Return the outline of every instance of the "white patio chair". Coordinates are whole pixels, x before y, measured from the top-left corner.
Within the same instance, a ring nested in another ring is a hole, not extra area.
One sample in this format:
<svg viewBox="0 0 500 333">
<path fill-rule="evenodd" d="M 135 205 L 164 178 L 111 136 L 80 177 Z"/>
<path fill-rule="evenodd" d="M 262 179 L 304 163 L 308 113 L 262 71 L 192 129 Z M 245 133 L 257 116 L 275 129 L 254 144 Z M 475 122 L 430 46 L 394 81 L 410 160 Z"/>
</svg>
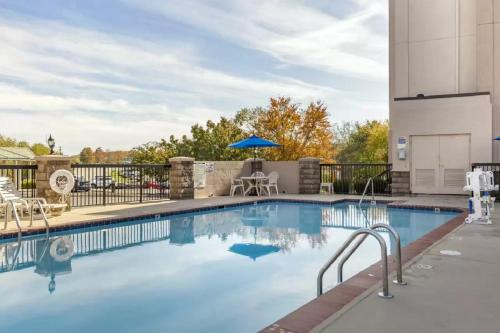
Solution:
<svg viewBox="0 0 500 333">
<path fill-rule="evenodd" d="M 230 196 L 234 196 L 237 190 L 240 189 L 242 194 L 244 195 L 244 184 L 242 179 L 234 178 L 232 176 L 231 181 Z"/>
<path fill-rule="evenodd" d="M 333 183 L 329 183 L 325 182 L 320 184 L 320 195 L 323 189 L 325 189 L 328 194 L 333 194 Z"/>
<path fill-rule="evenodd" d="M 271 171 L 273 172 L 269 173 L 268 178 L 261 182 L 260 186 L 261 190 L 265 190 L 268 194 L 270 197 L 271 193 L 271 189 L 275 190 L 277 195 L 279 194 L 278 185 L 279 174 L 275 171 Z"/>
<path fill-rule="evenodd" d="M 49 204 L 45 198 L 22 198 L 22 195 L 8 177 L 0 177 L 0 197 L 1 201 L 6 203 L 10 201 L 14 203 L 15 207 L 20 209 L 19 211 L 22 219 L 24 212 L 25 207 L 30 214 L 31 225 L 33 221 L 33 213 L 34 209 L 38 208 L 44 216 L 50 214 L 54 211 L 59 212 L 66 208 L 67 204 L 63 203 L 59 204 Z M 8 215 L 7 209 L 6 207 L 5 217 L 7 223 Z"/>
</svg>

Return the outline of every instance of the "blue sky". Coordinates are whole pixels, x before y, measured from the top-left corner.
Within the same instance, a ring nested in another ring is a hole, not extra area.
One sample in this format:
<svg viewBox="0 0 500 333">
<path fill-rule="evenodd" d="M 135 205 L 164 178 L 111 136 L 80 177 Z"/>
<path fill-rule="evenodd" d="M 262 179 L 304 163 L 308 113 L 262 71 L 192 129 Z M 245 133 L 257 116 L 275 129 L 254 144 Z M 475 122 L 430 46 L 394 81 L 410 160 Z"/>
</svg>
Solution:
<svg viewBox="0 0 500 333">
<path fill-rule="evenodd" d="M 139 144 L 174 135 L 189 134 L 190 125 L 223 116 L 230 116 L 243 107 L 266 106 L 270 96 L 290 96 L 299 104 L 322 99 L 327 105 L 333 122 L 353 120 L 386 119 L 388 114 L 388 53 L 387 0 L 288 0 L 284 1 L 228 0 L 187 0 L 179 1 L 157 0 L 36 0 L 0 0 L 0 133 L 29 141 L 43 142 L 50 132 L 66 153 L 75 154 L 84 146 L 114 149 L 129 149 Z"/>
</svg>

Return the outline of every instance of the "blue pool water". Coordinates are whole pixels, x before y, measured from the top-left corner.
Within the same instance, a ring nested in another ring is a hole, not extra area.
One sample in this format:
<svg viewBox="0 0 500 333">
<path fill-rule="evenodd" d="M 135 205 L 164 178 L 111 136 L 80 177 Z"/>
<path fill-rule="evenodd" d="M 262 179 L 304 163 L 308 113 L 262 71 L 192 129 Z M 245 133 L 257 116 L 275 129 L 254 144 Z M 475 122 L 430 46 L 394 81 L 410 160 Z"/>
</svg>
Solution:
<svg viewBox="0 0 500 333">
<path fill-rule="evenodd" d="M 365 218 L 355 204 L 343 203 L 331 205 L 287 203 L 282 202 L 251 205 L 165 217 L 160 219 L 136 221 L 112 226 L 89 228 L 51 235 L 49 239 L 42 237 L 0 243 L 0 332 L 87 332 L 131 332 L 255 332 L 290 312 L 315 297 L 317 271 L 354 229 L 366 226 Z M 400 233 L 404 246 L 454 217 L 458 213 L 423 210 L 396 209 L 379 205 L 363 207 L 370 222 L 390 223 Z M 345 266 L 347 278 L 379 259 L 377 245 L 371 240 L 365 243 Z M 324 277 L 328 289 L 335 285 L 335 269 Z M 392 251 L 394 247 L 386 233 L 382 233 Z"/>
</svg>

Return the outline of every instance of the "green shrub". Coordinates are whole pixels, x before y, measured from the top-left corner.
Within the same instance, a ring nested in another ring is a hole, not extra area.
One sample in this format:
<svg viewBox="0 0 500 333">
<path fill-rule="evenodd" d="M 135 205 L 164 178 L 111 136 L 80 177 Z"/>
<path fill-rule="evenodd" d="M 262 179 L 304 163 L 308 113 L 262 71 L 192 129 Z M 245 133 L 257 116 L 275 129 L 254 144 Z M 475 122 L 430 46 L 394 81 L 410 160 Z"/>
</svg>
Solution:
<svg viewBox="0 0 500 333">
<path fill-rule="evenodd" d="M 349 180 L 345 179 L 338 179 L 333 182 L 334 192 L 334 193 L 339 194 L 345 194 L 349 193 Z"/>
<path fill-rule="evenodd" d="M 353 183 L 354 190 L 355 190 L 357 194 L 362 194 L 366 185 L 366 181 L 359 179 L 360 180 L 355 180 Z"/>
<path fill-rule="evenodd" d="M 34 189 L 35 187 L 35 181 L 32 179 L 26 179 L 22 181 L 21 186 L 22 189 Z"/>
</svg>

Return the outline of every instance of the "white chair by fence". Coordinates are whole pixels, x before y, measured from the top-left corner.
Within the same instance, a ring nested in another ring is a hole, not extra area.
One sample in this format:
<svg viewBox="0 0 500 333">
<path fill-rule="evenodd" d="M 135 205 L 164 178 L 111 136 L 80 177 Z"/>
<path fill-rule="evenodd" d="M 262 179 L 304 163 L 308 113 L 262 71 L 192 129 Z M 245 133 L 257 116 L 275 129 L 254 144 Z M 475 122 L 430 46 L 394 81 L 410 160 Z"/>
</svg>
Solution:
<svg viewBox="0 0 500 333">
<path fill-rule="evenodd" d="M 333 183 L 321 183 L 320 186 L 320 194 L 324 188 L 328 194 L 333 194 L 334 190 L 333 189 Z"/>
<path fill-rule="evenodd" d="M 230 192 L 230 196 L 234 196 L 237 190 L 240 189 L 243 196 L 244 194 L 244 184 L 242 179 L 235 178 L 231 178 L 231 185 Z"/>
<path fill-rule="evenodd" d="M 278 185 L 279 174 L 275 171 L 271 171 L 273 172 L 269 173 L 268 178 L 261 182 L 260 186 L 261 190 L 265 190 L 268 194 L 270 197 L 271 193 L 271 189 L 274 189 L 277 195 L 279 194 Z"/>
<path fill-rule="evenodd" d="M 42 210 L 41 212 L 44 216 L 50 213 L 54 210 L 59 211 L 66 208 L 68 204 L 49 204 L 45 198 L 22 198 L 22 195 L 8 177 L 0 177 L 0 200 L 5 203 L 12 202 L 19 211 L 22 218 L 25 208 L 30 214 L 31 221 L 30 226 L 33 221 L 33 210 L 36 209 Z M 8 217 L 8 210 L 6 205 L 5 214 L 5 228 L 7 223 Z"/>
</svg>

